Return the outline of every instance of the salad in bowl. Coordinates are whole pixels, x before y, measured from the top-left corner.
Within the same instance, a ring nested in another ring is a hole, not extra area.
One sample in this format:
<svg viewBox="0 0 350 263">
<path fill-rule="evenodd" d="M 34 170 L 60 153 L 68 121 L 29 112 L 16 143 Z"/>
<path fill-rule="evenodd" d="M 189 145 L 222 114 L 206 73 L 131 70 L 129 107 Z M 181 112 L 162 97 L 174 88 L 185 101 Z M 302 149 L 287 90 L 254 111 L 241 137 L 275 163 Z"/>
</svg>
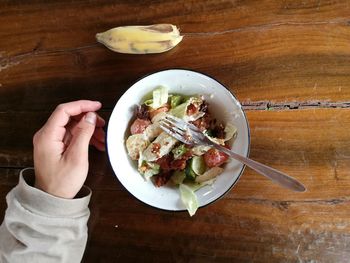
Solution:
<svg viewBox="0 0 350 263">
<path fill-rule="evenodd" d="M 157 122 L 167 115 L 172 115 L 180 118 L 197 126 L 211 139 L 233 150 L 240 155 L 248 156 L 250 139 L 248 123 L 244 112 L 239 102 L 227 88 L 219 82 L 211 77 L 195 71 L 180 69 L 170 69 L 157 72 L 143 77 L 126 90 L 116 103 L 108 122 L 106 142 L 109 161 L 116 177 L 124 188 L 138 200 L 152 207 L 168 211 L 188 211 L 193 214 L 200 208 L 211 204 L 225 195 L 238 181 L 244 169 L 244 165 L 238 161 L 228 158 L 223 154 L 207 147 L 192 147 L 182 144 L 161 130 Z"/>
<path fill-rule="evenodd" d="M 169 93 L 167 87 L 163 86 L 159 86 L 152 91 L 151 95 L 136 107 L 135 113 L 130 128 L 130 134 L 125 142 L 129 157 L 137 163 L 138 172 L 143 176 L 145 180 L 151 180 L 157 188 L 166 185 L 170 187 L 178 186 L 180 191 L 181 199 L 191 216 L 195 213 L 198 207 L 198 203 L 195 191 L 206 185 L 212 185 L 215 180 L 223 171 L 223 167 L 228 160 L 228 156 L 209 146 L 198 146 L 192 147 L 177 140 L 162 130 L 159 124 L 160 120 L 169 114 L 182 119 L 196 126 L 211 140 L 226 147 L 230 147 L 229 141 L 235 137 L 237 129 L 231 122 L 224 123 L 214 117 L 210 112 L 210 105 L 203 94 L 186 95 L 173 93 Z"/>
</svg>

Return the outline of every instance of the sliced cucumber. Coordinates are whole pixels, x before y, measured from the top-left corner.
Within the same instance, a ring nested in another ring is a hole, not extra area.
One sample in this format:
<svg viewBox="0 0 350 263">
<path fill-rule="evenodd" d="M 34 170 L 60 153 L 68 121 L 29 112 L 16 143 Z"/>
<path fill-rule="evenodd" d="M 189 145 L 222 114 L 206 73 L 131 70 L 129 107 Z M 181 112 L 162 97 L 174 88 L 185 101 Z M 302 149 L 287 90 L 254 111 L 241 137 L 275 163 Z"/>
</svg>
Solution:
<svg viewBox="0 0 350 263">
<path fill-rule="evenodd" d="M 172 115 L 179 118 L 183 118 L 186 114 L 187 106 L 188 106 L 188 102 L 185 102 L 179 105 L 174 108 L 173 108 L 168 112 Z"/>
<path fill-rule="evenodd" d="M 187 179 L 188 179 L 192 181 L 194 181 L 196 177 L 196 173 L 192 170 L 191 166 L 190 162 L 191 164 L 191 160 L 187 165 L 185 169 L 186 180 Z"/>
<path fill-rule="evenodd" d="M 174 95 L 170 97 L 170 104 L 172 109 L 176 107 L 181 104 L 182 100 L 182 96 L 178 95 Z"/>
<path fill-rule="evenodd" d="M 147 100 L 143 103 L 147 106 L 151 107 L 153 103 L 153 99 L 149 99 Z"/>
<path fill-rule="evenodd" d="M 182 171 L 179 170 L 175 171 L 171 177 L 171 181 L 175 184 L 177 185 L 182 184 L 182 183 L 184 180 L 186 176 L 185 171 Z"/>
<path fill-rule="evenodd" d="M 196 175 L 201 175 L 206 171 L 206 167 L 205 162 L 203 156 L 193 156 L 193 157 L 190 162 L 190 166 L 193 171 Z"/>
</svg>

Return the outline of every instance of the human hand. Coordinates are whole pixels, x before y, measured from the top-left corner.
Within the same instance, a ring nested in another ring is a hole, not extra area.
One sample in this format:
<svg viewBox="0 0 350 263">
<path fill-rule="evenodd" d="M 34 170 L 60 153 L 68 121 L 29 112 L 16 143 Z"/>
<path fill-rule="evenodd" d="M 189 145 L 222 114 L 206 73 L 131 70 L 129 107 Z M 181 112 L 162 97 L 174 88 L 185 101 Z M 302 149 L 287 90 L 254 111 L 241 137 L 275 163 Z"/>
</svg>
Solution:
<svg viewBox="0 0 350 263">
<path fill-rule="evenodd" d="M 44 126 L 33 137 L 34 151 L 35 187 L 55 196 L 65 198 L 74 198 L 83 185 L 86 179 L 88 171 L 88 152 L 89 144 L 91 144 L 101 151 L 105 150 L 104 139 L 105 141 L 105 134 L 102 128 L 106 122 L 94 112 L 101 108 L 101 103 L 95 101 L 81 100 L 58 105 Z"/>
</svg>

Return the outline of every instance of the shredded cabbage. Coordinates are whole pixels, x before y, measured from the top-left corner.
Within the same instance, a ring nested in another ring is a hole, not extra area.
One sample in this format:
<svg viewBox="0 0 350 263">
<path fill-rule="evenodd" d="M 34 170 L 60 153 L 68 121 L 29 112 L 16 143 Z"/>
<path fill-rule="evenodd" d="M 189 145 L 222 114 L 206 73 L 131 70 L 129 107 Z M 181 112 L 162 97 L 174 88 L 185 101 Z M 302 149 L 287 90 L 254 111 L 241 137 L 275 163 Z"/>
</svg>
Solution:
<svg viewBox="0 0 350 263">
<path fill-rule="evenodd" d="M 204 116 L 206 114 L 203 112 L 199 112 L 193 115 L 189 116 L 187 114 L 187 109 L 190 104 L 194 104 L 198 109 L 203 102 L 203 101 L 200 97 L 196 96 L 192 96 L 194 97 L 189 97 L 186 101 L 177 106 L 169 111 L 169 115 L 170 114 L 174 116 L 185 120 L 186 121 L 193 121 L 198 119 L 199 118 Z"/>
<path fill-rule="evenodd" d="M 188 211 L 191 217 L 192 216 L 196 213 L 196 212 L 199 206 L 198 203 L 197 197 L 193 190 L 188 186 L 184 184 L 180 184 L 179 188 L 182 201 Z"/>
<path fill-rule="evenodd" d="M 217 178 L 214 178 L 200 183 L 194 182 L 192 182 L 184 184 L 180 184 L 179 187 L 180 191 L 181 199 L 186 208 L 191 216 L 193 216 L 196 212 L 199 206 L 198 203 L 197 197 L 195 193 L 195 191 L 196 191 L 203 187 L 207 185 L 212 185 L 216 179 Z"/>
<path fill-rule="evenodd" d="M 169 113 L 174 116 L 182 119 L 186 114 L 187 108 L 187 107 L 189 104 L 189 100 L 179 105 L 173 109 L 170 110 Z"/>
<path fill-rule="evenodd" d="M 186 184 L 191 190 L 195 192 L 196 191 L 207 185 L 211 185 L 215 182 L 216 178 L 214 178 L 200 183 L 198 182 L 186 182 Z"/>
<path fill-rule="evenodd" d="M 167 88 L 163 86 L 160 86 L 154 90 L 153 91 L 153 102 L 151 106 L 152 108 L 156 109 L 168 102 L 168 90 Z"/>
<path fill-rule="evenodd" d="M 203 183 L 207 181 L 215 178 L 222 173 L 224 169 L 220 167 L 213 167 L 211 168 L 201 175 L 198 175 L 195 179 L 195 181 L 199 183 Z"/>
<path fill-rule="evenodd" d="M 225 130 L 224 128 L 225 136 L 225 141 L 228 141 L 229 140 L 236 134 L 237 130 L 236 126 L 234 126 L 234 125 L 230 123 L 226 123 Z"/>
</svg>

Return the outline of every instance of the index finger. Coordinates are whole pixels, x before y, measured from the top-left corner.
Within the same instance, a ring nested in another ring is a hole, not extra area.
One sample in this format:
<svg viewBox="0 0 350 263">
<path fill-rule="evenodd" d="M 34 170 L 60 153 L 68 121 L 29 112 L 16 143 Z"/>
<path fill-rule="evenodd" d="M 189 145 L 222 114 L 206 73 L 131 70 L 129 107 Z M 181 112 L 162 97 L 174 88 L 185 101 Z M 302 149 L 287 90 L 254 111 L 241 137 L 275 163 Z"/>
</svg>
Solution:
<svg viewBox="0 0 350 263">
<path fill-rule="evenodd" d="M 53 129 L 58 128 L 64 127 L 69 122 L 70 118 L 70 117 L 78 115 L 85 112 L 92 112 L 96 111 L 102 107 L 101 103 L 97 101 L 81 100 L 78 101 L 70 102 L 58 105 L 54 111 L 49 118 L 46 124 L 45 123 L 45 128 Z"/>
</svg>

